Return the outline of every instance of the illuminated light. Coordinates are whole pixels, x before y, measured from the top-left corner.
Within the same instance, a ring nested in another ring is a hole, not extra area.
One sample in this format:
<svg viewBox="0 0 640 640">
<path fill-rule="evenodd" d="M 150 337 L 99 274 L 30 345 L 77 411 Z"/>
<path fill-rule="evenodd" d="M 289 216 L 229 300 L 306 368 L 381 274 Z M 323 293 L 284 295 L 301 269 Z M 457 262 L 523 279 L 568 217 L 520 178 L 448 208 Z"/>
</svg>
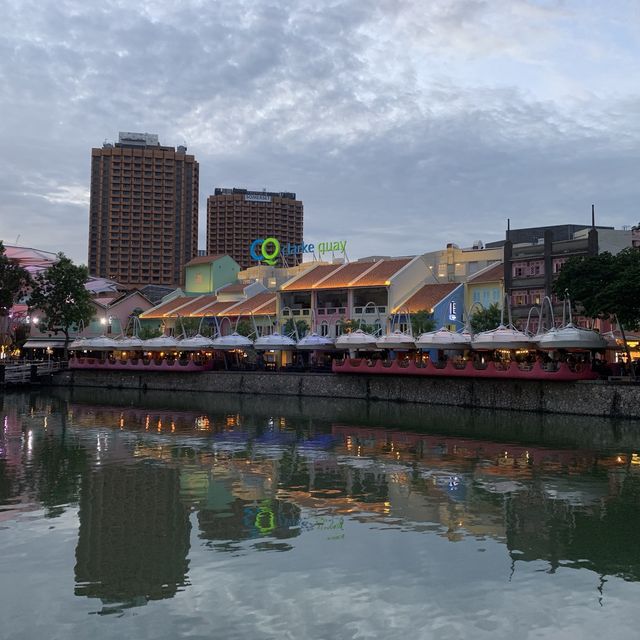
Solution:
<svg viewBox="0 0 640 640">
<path fill-rule="evenodd" d="M 104 317 L 100 319 L 100 323 L 103 325 L 106 325 L 106 317 L 105 319 Z"/>
<path fill-rule="evenodd" d="M 175 433 L 176 427 L 175 423 L 173 420 L 171 423 L 171 432 L 174 433 Z"/>
<path fill-rule="evenodd" d="M 616 462 L 621 463 L 623 462 L 623 460 L 622 456 L 617 456 L 616 461 Z"/>
<path fill-rule="evenodd" d="M 157 430 L 159 433 L 162 429 L 162 420 L 160 419 L 158 419 Z"/>
<path fill-rule="evenodd" d="M 121 430 L 122 429 L 124 428 L 124 418 L 123 414 L 121 414 L 119 422 L 119 426 Z"/>
<path fill-rule="evenodd" d="M 640 457 L 638 454 L 634 453 L 632 453 L 631 460 L 631 464 L 636 465 L 640 465 Z"/>
<path fill-rule="evenodd" d="M 44 417 L 43 426 L 44 430 L 47 430 L 48 428 L 48 416 L 46 416 Z"/>
<path fill-rule="evenodd" d="M 145 430 L 149 430 L 150 422 L 150 417 L 151 416 L 147 415 L 145 421 Z"/>
</svg>

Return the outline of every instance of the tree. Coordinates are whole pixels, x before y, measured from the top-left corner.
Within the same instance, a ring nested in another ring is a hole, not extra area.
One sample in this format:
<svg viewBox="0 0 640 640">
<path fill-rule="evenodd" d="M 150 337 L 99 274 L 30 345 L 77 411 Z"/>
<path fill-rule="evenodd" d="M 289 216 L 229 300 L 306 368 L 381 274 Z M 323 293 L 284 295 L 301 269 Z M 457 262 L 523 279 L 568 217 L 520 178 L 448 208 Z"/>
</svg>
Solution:
<svg viewBox="0 0 640 640">
<path fill-rule="evenodd" d="M 88 324 L 94 316 L 94 307 L 92 303 L 90 294 L 85 285 L 88 278 L 88 270 L 86 266 L 77 266 L 62 253 L 59 253 L 57 262 L 35 277 L 32 291 L 28 303 L 31 312 L 38 310 L 42 313 L 40 329 L 58 334 L 63 333 L 65 337 L 65 358 L 67 355 L 70 330 L 73 325 Z"/>
<path fill-rule="evenodd" d="M 353 332 L 357 330 L 361 330 L 365 333 L 374 334 L 377 328 L 373 325 L 367 324 L 358 320 L 352 319 L 342 321 L 339 323 L 342 328 L 342 333 L 349 333 Z"/>
<path fill-rule="evenodd" d="M 163 334 L 159 327 L 152 327 L 145 325 L 140 327 L 138 334 L 138 337 L 143 340 L 159 337 Z"/>
<path fill-rule="evenodd" d="M 497 303 L 493 303 L 487 308 L 478 308 L 472 315 L 470 321 L 471 328 L 474 333 L 493 330 L 498 327 L 501 321 L 501 309 Z"/>
<path fill-rule="evenodd" d="M 607 319 L 615 317 L 619 323 L 628 329 L 640 328 L 640 248 L 628 248 L 615 255 L 606 252 L 595 256 L 571 258 L 564 264 L 553 286 L 554 293 L 561 299 L 570 298 L 574 305 L 579 306 L 581 312 L 588 317 Z"/>
<path fill-rule="evenodd" d="M 295 335 L 297 328 L 297 333 L 300 338 L 304 337 L 308 333 L 309 327 L 306 321 L 301 319 L 296 321 L 295 322 L 293 318 L 289 318 L 286 322 L 283 328 L 283 335 Z"/>
<path fill-rule="evenodd" d="M 9 332 L 9 314 L 11 309 L 26 292 L 31 282 L 30 275 L 18 262 L 7 257 L 5 247 L 0 239 L 0 343 L 3 343 Z"/>
<path fill-rule="evenodd" d="M 412 332 L 414 336 L 418 336 L 422 334 L 436 329 L 435 322 L 433 318 L 433 314 L 429 311 L 425 310 L 420 310 L 410 315 L 411 320 Z"/>
<path fill-rule="evenodd" d="M 235 327 L 235 331 L 240 335 L 247 337 L 255 332 L 252 325 L 249 321 L 244 319 L 240 319 Z"/>
</svg>

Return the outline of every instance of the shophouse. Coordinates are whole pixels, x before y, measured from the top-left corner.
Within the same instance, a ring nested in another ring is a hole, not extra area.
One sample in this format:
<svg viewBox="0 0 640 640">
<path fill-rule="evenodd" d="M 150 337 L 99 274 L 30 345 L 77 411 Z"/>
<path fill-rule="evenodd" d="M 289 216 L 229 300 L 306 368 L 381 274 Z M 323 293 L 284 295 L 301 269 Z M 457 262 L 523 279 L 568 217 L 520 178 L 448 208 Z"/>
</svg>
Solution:
<svg viewBox="0 0 640 640">
<path fill-rule="evenodd" d="M 285 283 L 278 291 L 278 316 L 281 326 L 290 318 L 305 321 L 308 326 L 321 335 L 336 337 L 342 333 L 344 323 L 349 320 L 361 322 L 383 332 L 389 329 L 395 316 L 406 313 L 405 306 L 413 295 L 418 293 L 432 276 L 423 256 L 391 258 L 369 258 L 342 264 L 320 264 Z M 419 310 L 431 311 L 435 304 L 429 304 Z M 422 298 L 416 297 L 412 307 L 417 309 L 416 305 Z M 463 302 L 462 296 L 459 301 L 461 314 Z"/>
<path fill-rule="evenodd" d="M 566 239 L 556 240 L 554 228 L 540 229 L 542 233 L 534 242 L 514 242 L 511 237 L 517 237 L 522 230 L 507 231 L 507 240 L 504 245 L 504 282 L 514 323 L 521 328 L 525 327 L 532 306 L 540 306 L 546 296 L 551 302 L 557 323 L 561 321 L 563 313 L 563 301 L 553 294 L 553 283 L 565 262 L 573 257 L 592 256 L 605 252 L 616 254 L 625 248 L 632 246 L 632 231 L 592 227 L 579 227 Z M 537 315 L 530 319 L 529 330 L 536 331 L 538 327 Z M 590 320 L 586 318 L 575 317 L 573 322 L 586 326 Z M 563 231 L 568 227 L 575 227 L 579 225 L 562 225 L 558 227 Z M 566 234 L 560 236 L 566 238 Z"/>
<path fill-rule="evenodd" d="M 492 304 L 496 304 L 502 308 L 504 301 L 504 267 L 502 262 L 498 262 L 483 269 L 470 277 L 465 284 L 465 309 L 471 313 L 479 308 L 488 309 Z"/>
</svg>

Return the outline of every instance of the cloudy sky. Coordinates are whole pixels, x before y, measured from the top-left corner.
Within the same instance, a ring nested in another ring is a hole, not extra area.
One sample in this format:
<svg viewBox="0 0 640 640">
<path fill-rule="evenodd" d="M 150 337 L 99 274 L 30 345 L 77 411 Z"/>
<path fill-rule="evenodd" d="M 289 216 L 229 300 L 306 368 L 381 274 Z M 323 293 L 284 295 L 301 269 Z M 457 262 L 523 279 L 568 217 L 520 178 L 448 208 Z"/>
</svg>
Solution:
<svg viewBox="0 0 640 640">
<path fill-rule="evenodd" d="M 54 251 L 62 250 L 77 261 L 86 262 L 88 219 L 90 148 L 117 138 L 118 130 L 157 132 L 163 145 L 186 144 L 200 162 L 200 248 L 204 248 L 205 198 L 218 185 L 295 191 L 305 204 L 305 239 L 311 242 L 347 238 L 349 255 L 422 253 L 453 241 L 462 246 L 502 238 L 508 217 L 514 227 L 544 223 L 589 222 L 591 202 L 595 202 L 599 223 L 619 227 L 640 221 L 640 3 L 636 0 L 297 0 L 99 0 L 0 0 L 0 239 Z"/>
</svg>

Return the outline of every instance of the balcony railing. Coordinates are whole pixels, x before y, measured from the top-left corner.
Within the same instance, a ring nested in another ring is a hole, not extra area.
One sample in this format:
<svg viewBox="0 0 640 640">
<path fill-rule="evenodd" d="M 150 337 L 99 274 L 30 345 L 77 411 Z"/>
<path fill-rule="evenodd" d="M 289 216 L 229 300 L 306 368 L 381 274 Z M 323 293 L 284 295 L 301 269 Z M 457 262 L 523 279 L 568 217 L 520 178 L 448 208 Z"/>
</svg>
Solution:
<svg viewBox="0 0 640 640">
<path fill-rule="evenodd" d="M 317 315 L 321 316 L 328 315 L 346 315 L 346 307 L 323 307 L 317 309 Z"/>
<path fill-rule="evenodd" d="M 387 306 L 375 306 L 371 305 L 369 306 L 358 306 L 354 307 L 354 315 L 360 315 L 383 314 L 387 313 Z"/>
<path fill-rule="evenodd" d="M 297 309 L 286 308 L 282 310 L 282 316 L 285 317 L 299 316 L 303 316 L 307 317 L 311 315 L 311 309 L 307 308 Z"/>
</svg>

